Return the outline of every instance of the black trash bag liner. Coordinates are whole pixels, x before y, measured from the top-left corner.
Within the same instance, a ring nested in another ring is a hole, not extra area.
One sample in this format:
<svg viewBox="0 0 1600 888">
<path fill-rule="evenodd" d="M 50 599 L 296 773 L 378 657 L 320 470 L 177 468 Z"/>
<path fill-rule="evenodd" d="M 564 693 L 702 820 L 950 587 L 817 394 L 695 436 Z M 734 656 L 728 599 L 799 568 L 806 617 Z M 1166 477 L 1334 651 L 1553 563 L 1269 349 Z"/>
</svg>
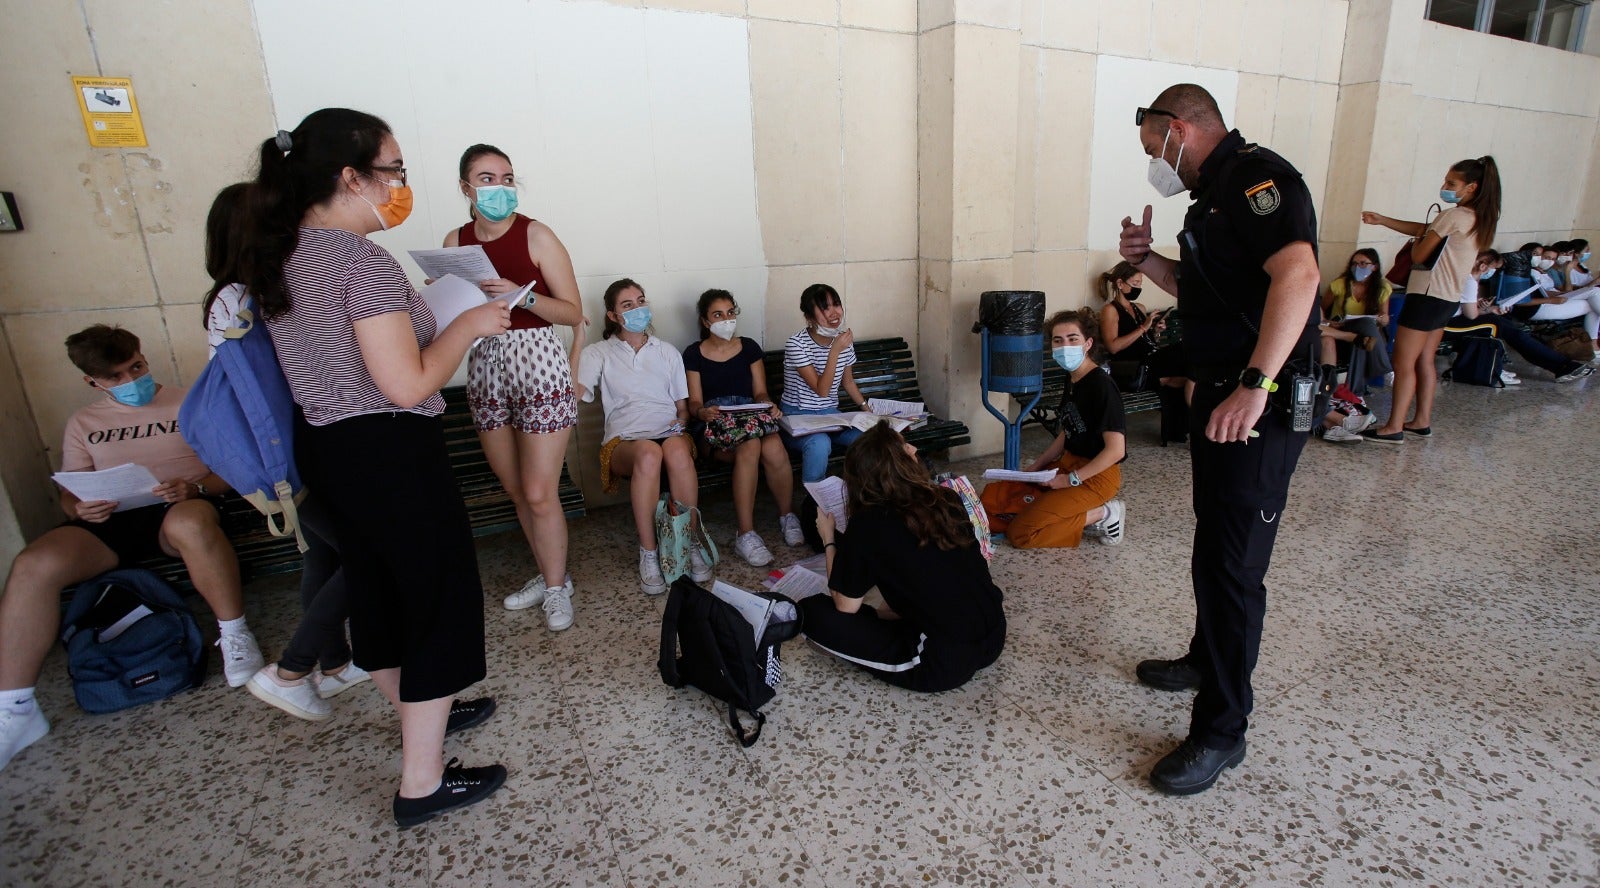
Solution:
<svg viewBox="0 0 1600 888">
<path fill-rule="evenodd" d="M 983 292 L 980 296 L 979 319 L 972 329 L 973 334 L 986 329 L 995 335 L 1017 336 L 1042 334 L 1045 312 L 1045 292 L 1038 291 L 1004 290 Z"/>
</svg>

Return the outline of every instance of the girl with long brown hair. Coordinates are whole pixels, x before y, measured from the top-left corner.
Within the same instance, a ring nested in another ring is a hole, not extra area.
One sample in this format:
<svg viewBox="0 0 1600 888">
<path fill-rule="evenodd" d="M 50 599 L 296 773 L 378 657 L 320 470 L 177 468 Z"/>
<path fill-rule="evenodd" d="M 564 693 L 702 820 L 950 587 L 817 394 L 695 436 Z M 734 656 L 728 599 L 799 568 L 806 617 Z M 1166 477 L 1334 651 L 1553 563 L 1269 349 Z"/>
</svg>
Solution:
<svg viewBox="0 0 1600 888">
<path fill-rule="evenodd" d="M 848 532 L 837 531 L 831 514 L 819 510 L 817 526 L 826 554 L 829 593 L 802 600 L 807 638 L 825 652 L 860 666 L 884 681 L 909 690 L 931 692 L 957 688 L 999 657 L 1006 632 L 1001 590 L 994 583 L 959 495 L 938 485 L 916 456 L 916 450 L 886 424 L 878 424 L 850 446 L 845 456 L 844 477 L 848 490 Z M 881 590 L 886 606 L 882 611 L 861 602 L 873 586 Z"/>
</svg>

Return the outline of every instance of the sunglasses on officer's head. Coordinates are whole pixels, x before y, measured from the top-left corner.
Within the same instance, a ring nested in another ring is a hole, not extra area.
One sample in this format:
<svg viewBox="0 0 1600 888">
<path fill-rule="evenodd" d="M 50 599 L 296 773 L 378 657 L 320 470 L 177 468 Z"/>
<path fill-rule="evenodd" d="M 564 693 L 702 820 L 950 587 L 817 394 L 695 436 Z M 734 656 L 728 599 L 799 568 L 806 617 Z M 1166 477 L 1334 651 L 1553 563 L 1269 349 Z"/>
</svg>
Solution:
<svg viewBox="0 0 1600 888">
<path fill-rule="evenodd" d="M 1146 116 L 1152 114 L 1161 115 L 1175 119 L 1179 119 L 1177 115 L 1169 111 L 1151 107 L 1151 108 L 1140 107 L 1136 109 L 1136 125 L 1142 125 Z"/>
</svg>

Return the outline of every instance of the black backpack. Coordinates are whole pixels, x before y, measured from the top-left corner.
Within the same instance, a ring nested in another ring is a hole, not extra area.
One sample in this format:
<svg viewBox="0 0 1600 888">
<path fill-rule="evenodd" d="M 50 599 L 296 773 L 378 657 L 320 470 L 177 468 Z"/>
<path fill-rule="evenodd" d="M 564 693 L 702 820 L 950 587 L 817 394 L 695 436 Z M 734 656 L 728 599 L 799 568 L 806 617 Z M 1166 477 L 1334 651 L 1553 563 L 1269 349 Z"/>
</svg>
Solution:
<svg viewBox="0 0 1600 888">
<path fill-rule="evenodd" d="M 1450 367 L 1443 372 L 1442 379 L 1474 385 L 1500 388 L 1505 386 L 1500 376 L 1506 364 L 1506 349 L 1504 343 L 1492 336 L 1467 335 L 1459 338 L 1453 343 L 1456 353 Z"/>
<path fill-rule="evenodd" d="M 663 617 L 658 668 L 665 684 L 676 689 L 690 684 L 728 704 L 729 723 L 737 740 L 745 749 L 756 743 L 767 718 L 758 709 L 772 699 L 782 678 L 779 650 L 781 643 L 797 636 L 801 630 L 800 614 L 793 601 L 775 593 L 735 590 L 756 604 L 771 603 L 759 642 L 753 624 L 740 610 L 683 576 L 673 582 Z M 739 721 L 738 710 L 747 712 L 757 720 L 754 729 L 746 730 Z"/>
<path fill-rule="evenodd" d="M 153 573 L 140 569 L 111 570 L 75 588 L 62 625 L 61 639 L 67 650 L 69 670 L 78 704 L 88 713 L 107 713 L 158 700 L 202 684 L 205 674 L 205 649 L 195 617 L 178 593 Z"/>
</svg>

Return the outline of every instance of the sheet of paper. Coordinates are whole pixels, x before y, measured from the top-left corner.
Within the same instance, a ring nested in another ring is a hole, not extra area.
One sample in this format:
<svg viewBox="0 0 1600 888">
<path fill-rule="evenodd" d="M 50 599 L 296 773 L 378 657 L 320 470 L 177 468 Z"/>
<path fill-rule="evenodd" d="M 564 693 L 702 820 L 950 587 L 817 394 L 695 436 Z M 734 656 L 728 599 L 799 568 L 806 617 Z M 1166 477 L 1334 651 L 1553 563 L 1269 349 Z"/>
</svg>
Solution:
<svg viewBox="0 0 1600 888">
<path fill-rule="evenodd" d="M 659 440 L 683 434 L 685 429 L 682 422 L 674 422 L 663 429 L 647 433 L 621 436 L 622 440 Z"/>
<path fill-rule="evenodd" d="M 797 602 L 809 597 L 828 593 L 826 577 L 796 564 L 784 571 L 783 575 L 772 588 L 775 593 L 783 595 Z"/>
<path fill-rule="evenodd" d="M 52 476 L 55 481 L 83 501 L 113 501 L 118 503 L 116 512 L 162 503 L 162 499 L 151 491 L 161 483 L 146 468 L 137 464 L 129 463 L 103 470 L 79 472 L 57 472 Z"/>
<path fill-rule="evenodd" d="M 849 426 L 864 432 L 869 431 L 875 426 L 881 423 L 886 423 L 897 432 L 903 432 L 917 421 L 912 418 L 896 415 L 878 414 L 867 412 L 853 412 L 841 415 L 846 419 Z"/>
<path fill-rule="evenodd" d="M 810 482 L 803 484 L 820 509 L 833 517 L 838 530 L 843 531 L 847 529 L 848 519 L 847 505 L 848 501 L 848 489 L 843 479 L 837 476 L 830 476 L 816 482 Z"/>
<path fill-rule="evenodd" d="M 777 421 L 791 435 L 797 437 L 816 433 L 837 431 L 847 427 L 846 418 L 841 414 L 801 415 L 790 415 L 786 414 Z"/>
<path fill-rule="evenodd" d="M 999 469 L 986 469 L 983 477 L 987 480 L 1014 481 L 1029 483 L 1046 483 L 1055 478 L 1058 473 L 1056 469 L 1051 469 L 1033 472 Z"/>
<path fill-rule="evenodd" d="M 753 412 L 769 410 L 774 406 L 768 402 L 758 402 L 749 404 L 735 405 L 717 405 L 719 410 L 726 413 Z"/>
<path fill-rule="evenodd" d="M 868 398 L 868 408 L 871 413 L 879 415 L 907 417 L 917 417 L 927 413 L 925 403 L 921 402 L 907 402 L 890 399 Z"/>
<path fill-rule="evenodd" d="M 443 330 L 462 313 L 483 304 L 487 297 L 476 284 L 448 273 L 421 289 L 418 294 L 428 306 L 434 315 L 439 331 Z"/>
<path fill-rule="evenodd" d="M 713 595 L 735 608 L 752 626 L 756 643 L 759 645 L 763 633 L 766 627 L 774 602 L 745 590 L 715 580 L 710 591 Z"/>
<path fill-rule="evenodd" d="M 450 274 L 475 284 L 487 280 L 496 279 L 500 276 L 481 245 L 471 245 L 458 247 L 408 251 L 410 255 L 428 278 L 438 280 Z"/>
</svg>

